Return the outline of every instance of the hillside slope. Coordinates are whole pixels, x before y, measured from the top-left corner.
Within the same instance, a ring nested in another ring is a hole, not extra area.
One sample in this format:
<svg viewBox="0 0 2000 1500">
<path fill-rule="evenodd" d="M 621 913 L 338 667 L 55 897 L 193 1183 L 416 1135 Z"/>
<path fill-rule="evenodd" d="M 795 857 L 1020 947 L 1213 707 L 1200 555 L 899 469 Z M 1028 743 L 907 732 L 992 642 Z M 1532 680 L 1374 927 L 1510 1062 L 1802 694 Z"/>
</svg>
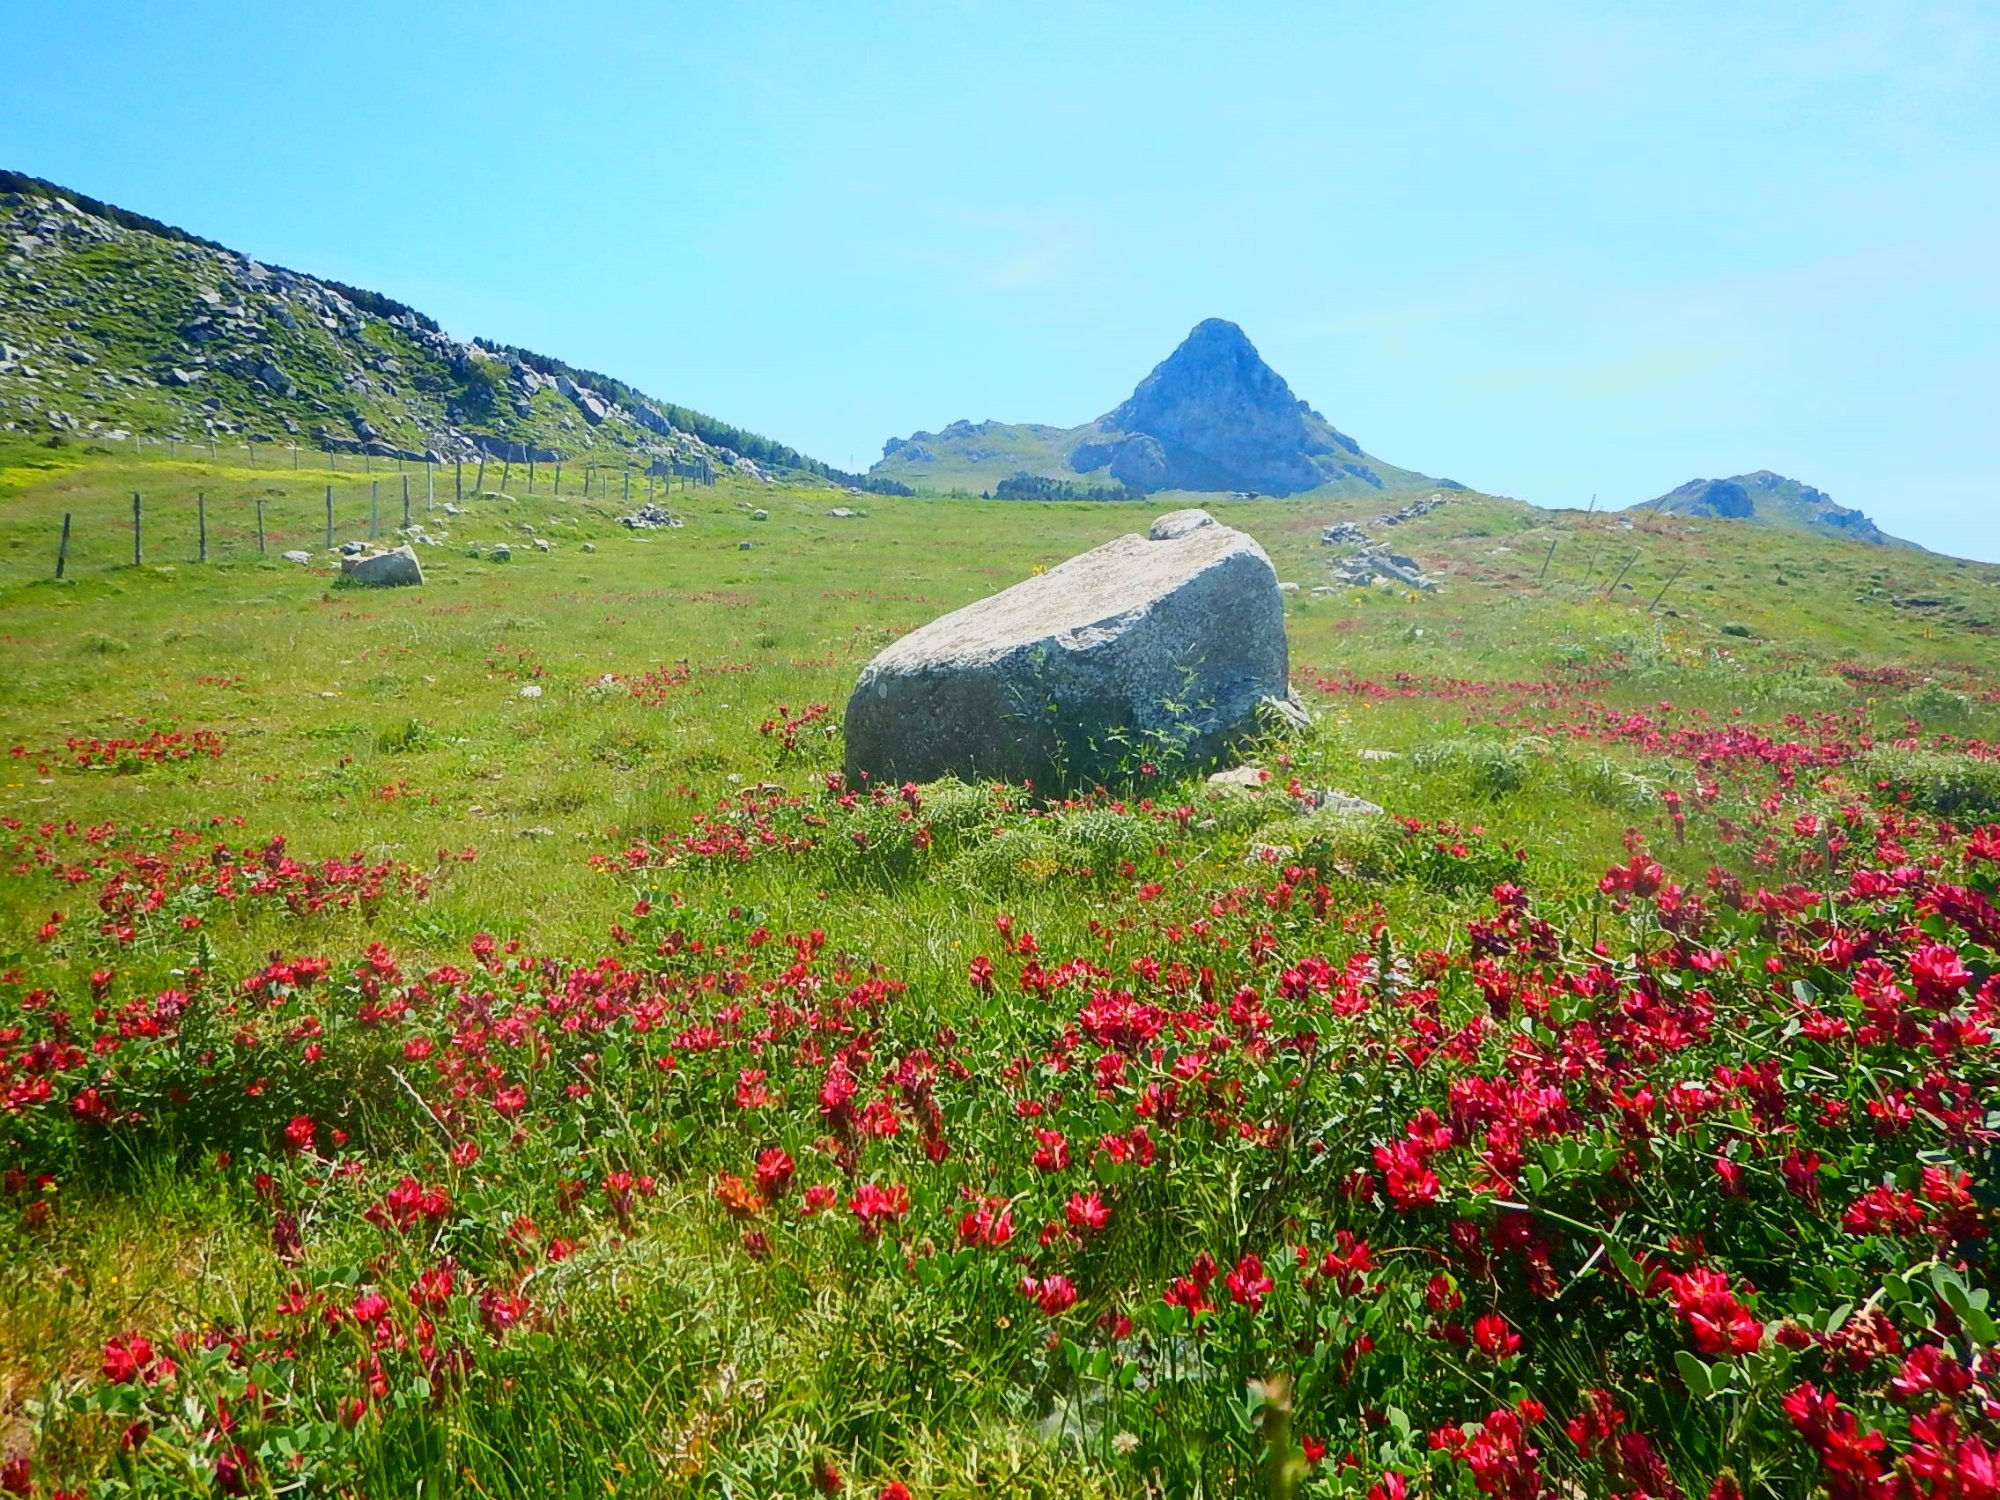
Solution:
<svg viewBox="0 0 2000 1500">
<path fill-rule="evenodd" d="M 863 483 L 786 447 L 555 359 L 484 340 L 461 341 L 412 307 L 371 292 L 258 262 L 217 243 L 20 174 L 0 171 L 0 429 L 31 434 L 269 442 L 445 460 L 474 455 L 647 464 L 672 472 Z"/>
<path fill-rule="evenodd" d="M 1834 504 L 1830 496 L 1816 488 L 1766 469 L 1725 479 L 1693 479 L 1666 494 L 1629 508 L 1677 515 L 1743 521 L 1758 525 L 1886 546 L 1915 549 L 1919 545 L 1884 533 L 1864 512 Z"/>
<path fill-rule="evenodd" d="M 1223 319 L 1207 319 L 1137 386 L 1131 397 L 1093 422 L 1070 428 L 1031 424 L 956 421 L 940 431 L 890 439 L 871 474 L 927 491 L 972 490 L 1005 494 L 999 486 L 1020 476 L 1048 481 L 1078 498 L 1176 490 L 1290 495 L 1311 491 L 1338 496 L 1463 487 L 1376 459 L 1293 393 L 1285 380 L 1263 360 L 1241 328 Z M 1036 498 L 1048 496 L 1049 485 L 1031 487 Z"/>
</svg>

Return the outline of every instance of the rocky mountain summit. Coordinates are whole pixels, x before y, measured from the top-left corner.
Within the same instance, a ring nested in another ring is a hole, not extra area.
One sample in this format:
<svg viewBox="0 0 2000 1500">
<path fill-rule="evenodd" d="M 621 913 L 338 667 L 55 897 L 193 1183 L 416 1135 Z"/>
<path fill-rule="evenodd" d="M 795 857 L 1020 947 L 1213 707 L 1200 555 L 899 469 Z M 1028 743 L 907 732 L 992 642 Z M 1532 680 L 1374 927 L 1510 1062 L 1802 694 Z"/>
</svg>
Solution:
<svg viewBox="0 0 2000 1500">
<path fill-rule="evenodd" d="M 1824 491 L 1766 469 L 1727 478 L 1693 479 L 1663 495 L 1631 507 L 1676 515 L 1733 520 L 1892 547 L 1914 548 L 1918 545 L 1884 533 L 1863 511 L 1838 505 Z"/>
<path fill-rule="evenodd" d="M 1130 398 L 1090 424 L 1066 429 L 1037 424 L 956 422 L 940 432 L 890 440 L 872 474 L 924 489 L 975 488 L 1008 496 L 1007 487 L 1034 498 L 1180 490 L 1291 495 L 1310 490 L 1341 494 L 1463 487 L 1376 460 L 1293 392 L 1286 381 L 1264 361 L 1239 325 L 1208 318 L 1137 386 Z"/>
<path fill-rule="evenodd" d="M 409 459 L 474 457 L 608 463 L 705 478 L 727 470 L 752 478 L 862 483 L 786 447 L 549 357 L 482 339 L 460 340 L 415 309 L 382 295 L 271 265 L 171 226 L 18 173 L 0 172 L 0 430 L 115 441 L 135 434 L 184 441 L 264 442 Z"/>
</svg>

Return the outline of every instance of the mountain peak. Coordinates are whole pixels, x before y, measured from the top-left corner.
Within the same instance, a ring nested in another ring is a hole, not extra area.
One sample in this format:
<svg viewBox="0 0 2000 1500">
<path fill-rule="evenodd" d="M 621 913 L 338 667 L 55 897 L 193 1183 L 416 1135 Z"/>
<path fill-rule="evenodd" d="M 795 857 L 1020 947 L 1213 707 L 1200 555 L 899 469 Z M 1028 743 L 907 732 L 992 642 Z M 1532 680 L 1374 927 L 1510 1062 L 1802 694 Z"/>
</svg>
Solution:
<svg viewBox="0 0 2000 1500">
<path fill-rule="evenodd" d="M 1082 428 L 1064 430 L 994 423 L 890 440 L 874 473 L 900 475 L 915 483 L 1033 477 L 1088 490 L 1255 492 L 1281 496 L 1329 487 L 1353 493 L 1454 485 L 1375 461 L 1310 407 L 1263 358 L 1239 324 L 1210 317 L 1197 324 L 1119 406 Z"/>
<path fill-rule="evenodd" d="M 1861 510 L 1836 505 L 1826 492 L 1766 469 L 1725 478 L 1695 478 L 1656 498 L 1634 507 L 1685 516 L 1729 519 L 1786 530 L 1801 531 L 1886 546 L 1912 548 L 1916 545 L 1886 534 Z"/>
</svg>

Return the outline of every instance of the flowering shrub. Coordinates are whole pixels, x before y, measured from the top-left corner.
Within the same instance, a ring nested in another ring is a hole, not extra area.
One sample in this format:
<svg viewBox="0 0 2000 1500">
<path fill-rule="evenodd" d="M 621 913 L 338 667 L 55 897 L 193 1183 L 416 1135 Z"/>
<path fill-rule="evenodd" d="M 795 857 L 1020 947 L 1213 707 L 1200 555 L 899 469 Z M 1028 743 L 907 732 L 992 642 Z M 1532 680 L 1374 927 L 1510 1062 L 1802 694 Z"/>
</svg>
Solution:
<svg viewBox="0 0 2000 1500">
<path fill-rule="evenodd" d="M 926 880 L 995 845 L 1047 852 L 1046 883 L 1080 908 L 1059 938 L 1007 902 L 983 901 L 976 945 L 895 967 L 874 956 L 873 934 L 790 920 L 724 892 L 621 891 L 607 954 L 540 953 L 484 934 L 422 962 L 379 940 L 344 958 L 275 955 L 238 973 L 199 961 L 164 990 L 54 956 L 63 935 L 0 985 L 0 1214 L 24 1248 L 51 1240 L 135 1159 L 213 1175 L 267 1245 L 274 1295 L 229 1314 L 157 1307 L 107 1340 L 90 1372 L 57 1379 L 16 1485 L 89 1481 L 105 1493 L 363 1491 L 381 1452 L 438 1445 L 440 1474 L 535 1418 L 522 1374 L 567 1343 L 581 1366 L 670 1343 L 675 1431 L 645 1436 L 658 1472 L 690 1479 L 732 1452 L 766 1453 L 760 1493 L 922 1492 L 897 1440 L 825 1389 L 809 1438 L 775 1417 L 758 1343 L 817 1336 L 830 1381 L 916 1391 L 977 1421 L 1021 1420 L 1109 1485 L 1183 1493 L 1950 1497 L 1998 1495 L 2000 1333 L 1988 1302 L 2000 970 L 2000 828 L 1960 829 L 1868 795 L 1827 742 L 1745 728 L 1664 732 L 1616 725 L 1687 766 L 1692 785 L 1580 888 L 1543 888 L 1523 852 L 1465 822 L 1388 822 L 1384 876 L 1429 915 L 1420 931 L 1388 914 L 1368 880 L 1300 857 L 1209 860 L 1193 801 L 1044 803 L 986 788 L 744 789 L 673 838 L 598 857 L 600 887 L 767 862 Z M 108 922 L 251 896 L 311 918 L 418 888 L 189 835 L 16 828 L 14 879 L 90 889 Z M 636 1332 L 638 1286 L 715 1278 Z M 697 1329 L 708 1302 L 740 1310 L 735 1344 Z"/>
</svg>

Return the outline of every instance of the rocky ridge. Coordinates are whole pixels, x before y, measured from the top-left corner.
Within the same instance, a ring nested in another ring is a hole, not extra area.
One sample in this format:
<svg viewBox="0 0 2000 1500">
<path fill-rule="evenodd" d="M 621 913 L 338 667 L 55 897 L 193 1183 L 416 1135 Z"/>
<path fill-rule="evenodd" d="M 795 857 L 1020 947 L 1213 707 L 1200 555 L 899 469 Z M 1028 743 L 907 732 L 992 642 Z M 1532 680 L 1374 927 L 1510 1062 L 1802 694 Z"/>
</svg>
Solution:
<svg viewBox="0 0 2000 1500">
<path fill-rule="evenodd" d="M 785 448 L 530 351 L 450 335 L 422 313 L 376 294 L 271 265 L 182 231 L 14 173 L 0 173 L 0 431 L 116 441 L 137 434 L 164 440 L 270 443 L 415 460 L 486 457 L 517 462 L 619 464 L 704 480 L 722 474 L 851 485 L 858 481 Z"/>
</svg>

